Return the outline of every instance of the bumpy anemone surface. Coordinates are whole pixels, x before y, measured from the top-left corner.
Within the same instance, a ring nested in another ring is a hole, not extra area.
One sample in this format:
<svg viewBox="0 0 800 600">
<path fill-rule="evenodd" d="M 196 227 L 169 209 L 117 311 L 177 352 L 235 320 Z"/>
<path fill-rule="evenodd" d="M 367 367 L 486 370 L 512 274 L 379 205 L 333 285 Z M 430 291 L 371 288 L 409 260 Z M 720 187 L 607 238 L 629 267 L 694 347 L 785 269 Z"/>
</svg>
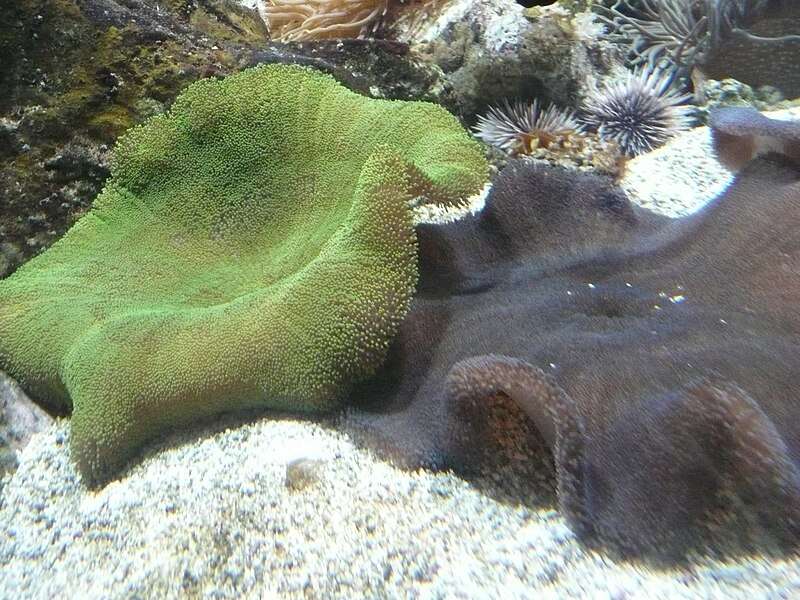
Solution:
<svg viewBox="0 0 800 600">
<path fill-rule="evenodd" d="M 350 384 L 376 370 L 408 307 L 417 278 L 416 245 L 410 202 L 456 203 L 483 187 L 487 169 L 479 147 L 444 109 L 425 103 L 377 101 L 358 96 L 318 72 L 289 65 L 250 69 L 221 81 L 205 80 L 188 87 L 168 112 L 125 134 L 115 150 L 110 180 L 90 211 L 54 246 L 0 283 L 0 364 L 39 402 L 55 410 L 72 410 L 71 451 L 83 476 L 90 482 L 110 476 L 145 442 L 165 429 L 228 410 L 257 406 L 310 411 L 334 407 Z"/>
<path fill-rule="evenodd" d="M 634 554 L 678 558 L 717 535 L 720 522 L 736 523 L 732 530 L 747 552 L 768 547 L 793 548 L 800 537 L 800 370 L 800 167 L 775 154 L 749 162 L 729 190 L 697 214 L 673 221 L 633 206 L 619 189 L 603 178 L 515 161 L 497 177 L 484 210 L 459 222 L 418 228 L 421 283 L 384 368 L 358 390 L 362 406 L 344 421 L 353 435 L 407 466 L 427 465 L 470 472 L 485 463 L 487 450 L 502 433 L 492 428 L 488 398 L 502 393 L 522 408 L 553 453 L 560 510 L 580 535 Z M 782 138 L 784 148 L 800 141 L 799 127 L 764 122 L 745 113 L 718 115 L 727 130 Z"/>
</svg>

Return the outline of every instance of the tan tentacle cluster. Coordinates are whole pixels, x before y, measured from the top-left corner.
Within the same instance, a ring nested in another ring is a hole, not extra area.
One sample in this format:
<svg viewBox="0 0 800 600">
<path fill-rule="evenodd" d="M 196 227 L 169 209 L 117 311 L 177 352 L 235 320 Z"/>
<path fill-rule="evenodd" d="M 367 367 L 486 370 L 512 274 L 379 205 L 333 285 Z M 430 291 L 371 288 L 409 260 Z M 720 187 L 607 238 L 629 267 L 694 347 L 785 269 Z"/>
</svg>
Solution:
<svg viewBox="0 0 800 600">
<path fill-rule="evenodd" d="M 258 6 L 260 15 L 267 25 L 273 39 L 284 41 L 297 41 L 313 39 L 350 38 L 365 36 L 375 27 L 388 10 L 390 0 L 260 0 Z"/>
</svg>

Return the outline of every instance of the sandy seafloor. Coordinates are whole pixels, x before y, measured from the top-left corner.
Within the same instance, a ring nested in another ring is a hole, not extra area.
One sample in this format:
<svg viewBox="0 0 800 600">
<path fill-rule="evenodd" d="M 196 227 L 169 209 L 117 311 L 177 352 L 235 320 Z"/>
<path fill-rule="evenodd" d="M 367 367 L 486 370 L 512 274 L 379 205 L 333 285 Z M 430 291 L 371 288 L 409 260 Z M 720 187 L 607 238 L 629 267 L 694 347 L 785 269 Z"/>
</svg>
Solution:
<svg viewBox="0 0 800 600">
<path fill-rule="evenodd" d="M 668 569 L 613 558 L 580 544 L 556 510 L 551 468 L 545 455 L 513 457 L 507 466 L 468 482 L 450 473 L 405 472 L 354 446 L 347 437 L 321 422 L 265 418 L 250 420 L 227 417 L 215 425 L 173 436 L 151 447 L 113 482 L 96 492 L 82 485 L 68 457 L 69 421 L 62 421 L 35 437 L 21 454 L 19 471 L 6 479 L 0 500 L 0 598 L 575 598 L 800 598 L 800 560 L 741 557 L 724 561 L 698 554 L 689 566 Z M 645 161 L 636 159 L 623 186 L 639 195 L 639 202 L 675 214 L 690 212 L 717 193 L 731 175 L 708 162 L 700 171 L 676 168 L 684 156 L 707 156 L 707 136 L 697 129 L 666 148 Z M 652 189 L 693 189 L 695 196 L 653 200 Z M 305 486 L 302 477 L 287 477 L 287 468 L 300 458 L 311 473 Z"/>
<path fill-rule="evenodd" d="M 0 514 L 0 593 L 3 598 L 268 598 L 277 597 L 308 598 L 791 598 L 800 596 L 800 561 L 768 561 L 754 557 L 724 563 L 698 558 L 693 567 L 667 570 L 613 559 L 580 545 L 553 507 L 546 463 L 498 470 L 496 491 L 489 476 L 480 489 L 451 474 L 401 471 L 353 446 L 345 436 L 309 422 L 263 419 L 244 424 L 233 422 L 174 437 L 152 448 L 116 481 L 97 492 L 85 490 L 67 456 L 69 426 L 65 420 L 35 437 L 23 453 L 19 470 L 5 486 Z M 297 490 L 286 484 L 287 465 L 299 458 L 320 461 L 308 486 Z M 542 479 L 539 486 L 520 481 L 523 490 L 543 489 L 542 501 L 514 502 L 512 476 L 522 479 L 526 472 Z"/>
</svg>

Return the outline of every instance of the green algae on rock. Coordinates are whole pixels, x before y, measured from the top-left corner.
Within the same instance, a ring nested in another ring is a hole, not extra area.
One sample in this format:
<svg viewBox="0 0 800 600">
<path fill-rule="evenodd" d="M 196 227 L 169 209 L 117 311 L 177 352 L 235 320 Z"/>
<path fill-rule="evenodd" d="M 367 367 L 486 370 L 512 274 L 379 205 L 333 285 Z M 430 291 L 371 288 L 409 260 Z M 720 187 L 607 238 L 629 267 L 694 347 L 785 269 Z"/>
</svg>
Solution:
<svg viewBox="0 0 800 600">
<path fill-rule="evenodd" d="M 187 88 L 169 111 L 128 132 L 119 140 L 112 161 L 112 175 L 93 207 L 62 239 L 0 284 L 0 364 L 38 401 L 54 410 L 73 410 L 71 452 L 86 482 L 101 482 L 114 474 L 144 443 L 166 429 L 226 411 L 258 406 L 305 411 L 333 409 L 351 383 L 372 373 L 383 361 L 389 344 L 409 306 L 417 279 L 416 240 L 412 222 L 412 200 L 454 204 L 479 191 L 488 175 L 481 149 L 443 108 L 427 103 L 371 100 L 345 89 L 329 76 L 301 67 L 272 65 L 247 70 L 222 80 L 202 80 Z"/>
<path fill-rule="evenodd" d="M 168 6 L 161 0 L 18 0 L 0 3 L 0 54 L 4 58 L 0 73 L 0 257 L 0 278 L 56 242 L 89 208 L 92 200 L 100 191 L 108 173 L 64 172 L 49 162 L 79 146 L 83 155 L 94 157 L 92 170 L 102 169 L 106 150 L 125 130 L 169 106 L 183 88 L 202 77 L 230 74 L 257 63 L 248 60 L 256 49 L 263 50 L 268 33 L 257 14 L 226 0 L 176 0 Z"/>
</svg>

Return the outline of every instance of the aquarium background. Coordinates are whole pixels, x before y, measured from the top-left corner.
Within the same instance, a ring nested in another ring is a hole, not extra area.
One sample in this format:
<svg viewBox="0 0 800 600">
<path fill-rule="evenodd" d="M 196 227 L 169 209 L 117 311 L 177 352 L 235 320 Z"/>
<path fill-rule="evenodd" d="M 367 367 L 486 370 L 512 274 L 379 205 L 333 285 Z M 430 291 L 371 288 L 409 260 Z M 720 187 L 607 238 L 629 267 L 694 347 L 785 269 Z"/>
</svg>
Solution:
<svg viewBox="0 0 800 600">
<path fill-rule="evenodd" d="M 0 598 L 266 598 L 793 597 L 800 594 L 800 312 L 800 3 L 778 0 L 0 0 Z"/>
</svg>

